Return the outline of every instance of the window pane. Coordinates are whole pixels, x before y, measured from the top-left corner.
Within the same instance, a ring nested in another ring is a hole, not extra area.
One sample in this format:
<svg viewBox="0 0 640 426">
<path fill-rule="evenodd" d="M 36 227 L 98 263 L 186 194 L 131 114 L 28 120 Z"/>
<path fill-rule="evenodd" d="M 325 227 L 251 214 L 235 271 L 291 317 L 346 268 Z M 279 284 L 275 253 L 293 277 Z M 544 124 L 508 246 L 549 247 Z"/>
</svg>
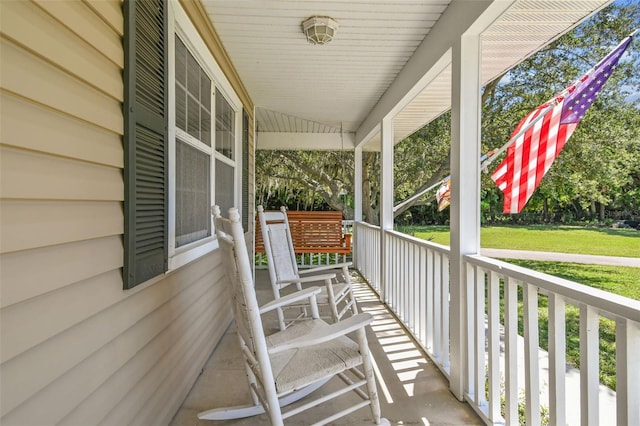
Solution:
<svg viewBox="0 0 640 426">
<path fill-rule="evenodd" d="M 205 72 L 200 66 L 195 58 L 189 51 L 181 40 L 176 35 L 176 126 L 210 147 L 211 145 L 211 81 Z"/>
<path fill-rule="evenodd" d="M 205 109 L 209 111 L 211 110 L 211 82 L 206 74 L 203 71 L 201 74 L 201 92 L 200 99 L 202 100 L 202 104 Z"/>
<path fill-rule="evenodd" d="M 186 93 L 185 89 L 181 85 L 176 82 L 176 103 L 176 126 L 182 129 L 186 129 Z"/>
<path fill-rule="evenodd" d="M 176 105 L 176 126 L 186 131 L 186 66 L 187 58 L 186 60 L 187 52 L 186 47 L 182 41 L 176 36 L 175 53 L 175 71 L 176 75 L 175 80 L 176 97 L 175 101 Z"/>
<path fill-rule="evenodd" d="M 216 204 L 220 206 L 222 212 L 226 213 L 230 207 L 236 207 L 234 201 L 234 168 L 231 166 L 219 160 L 216 160 L 215 174 Z"/>
<path fill-rule="evenodd" d="M 190 93 L 188 94 L 187 109 L 187 115 L 188 119 L 187 128 L 187 132 L 196 139 L 200 140 L 200 111 L 199 104 L 198 100 L 193 98 Z"/>
<path fill-rule="evenodd" d="M 187 57 L 187 87 L 188 93 L 196 99 L 200 99 L 200 67 L 195 58 L 189 53 Z"/>
<path fill-rule="evenodd" d="M 230 159 L 235 159 L 234 152 L 235 130 L 235 113 L 230 105 L 218 90 L 216 90 L 216 150 Z"/>
<path fill-rule="evenodd" d="M 201 74 L 200 78 L 201 82 L 201 95 L 200 99 L 202 107 L 200 112 L 201 124 L 201 141 L 211 147 L 211 140 L 212 136 L 211 131 L 211 110 L 211 82 L 206 74 L 201 69 Z"/>
<path fill-rule="evenodd" d="M 176 141 L 176 248 L 211 235 L 210 207 L 211 203 L 210 190 L 210 156 L 180 141 Z"/>
<path fill-rule="evenodd" d="M 185 82 L 186 78 L 185 73 L 186 73 L 187 51 L 186 47 L 180 38 L 176 37 L 175 40 L 176 41 L 175 46 L 176 80 L 181 82 Z"/>
<path fill-rule="evenodd" d="M 211 124 L 210 111 L 203 107 L 202 107 L 200 111 L 200 116 L 201 120 L 200 127 L 200 135 L 201 135 L 199 139 L 207 145 L 211 147 Z"/>
</svg>

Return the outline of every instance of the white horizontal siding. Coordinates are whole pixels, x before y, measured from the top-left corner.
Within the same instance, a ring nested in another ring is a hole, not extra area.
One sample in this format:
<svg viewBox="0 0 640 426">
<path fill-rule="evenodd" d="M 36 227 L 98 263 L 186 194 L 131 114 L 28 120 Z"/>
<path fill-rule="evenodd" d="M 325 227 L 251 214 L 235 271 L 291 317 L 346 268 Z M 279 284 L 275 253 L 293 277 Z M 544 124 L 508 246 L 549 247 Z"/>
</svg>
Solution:
<svg viewBox="0 0 640 426">
<path fill-rule="evenodd" d="M 53 245 L 122 234 L 124 230 L 124 220 L 122 212 L 122 203 L 117 201 L 106 202 L 96 201 L 81 202 L 77 201 L 55 202 L 57 201 L 3 200 L 0 204 L 2 212 L 0 219 L 0 232 L 3 236 L 0 240 L 0 253 L 5 253 L 36 248 Z"/>
<path fill-rule="evenodd" d="M 2 255 L 2 267 L 0 271 L 0 280 L 3 284 L 0 288 L 0 307 L 5 307 L 61 288 L 71 283 L 82 281 L 94 276 L 123 267 L 123 251 L 122 240 L 119 235 L 109 237 L 98 238 L 70 243 L 50 246 L 36 249 L 19 251 Z M 100 252 L 100 256 L 95 255 Z"/>
<path fill-rule="evenodd" d="M 42 105 L 36 105 L 24 99 L 2 93 L 0 97 L 0 122 L 2 122 L 2 144 L 79 160 L 122 168 L 123 162 L 122 134 L 110 131 L 98 127 Z M 38 127 L 32 124 L 39 123 Z"/>
<path fill-rule="evenodd" d="M 21 150 L 1 147 L 0 152 L 0 165 L 3 169 L 2 194 L 4 198 L 21 199 L 35 199 L 120 201 L 124 201 L 124 186 L 121 168 L 98 165 L 90 163 Z"/>
<path fill-rule="evenodd" d="M 3 89 L 34 102 L 43 104 L 103 128 L 122 134 L 123 130 L 122 106 L 121 102 L 88 84 L 79 82 L 76 77 L 51 64 L 43 59 L 31 54 L 12 42 L 2 39 L 0 46 L 3 58 L 1 66 Z"/>
</svg>

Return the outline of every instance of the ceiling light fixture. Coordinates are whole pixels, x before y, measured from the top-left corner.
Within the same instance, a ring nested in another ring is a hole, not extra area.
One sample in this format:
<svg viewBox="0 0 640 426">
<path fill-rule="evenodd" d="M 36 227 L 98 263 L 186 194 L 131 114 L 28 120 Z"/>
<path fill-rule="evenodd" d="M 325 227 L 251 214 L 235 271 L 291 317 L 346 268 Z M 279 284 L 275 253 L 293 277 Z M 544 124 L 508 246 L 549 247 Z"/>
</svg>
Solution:
<svg viewBox="0 0 640 426">
<path fill-rule="evenodd" d="M 314 16 L 302 22 L 303 31 L 309 43 L 317 45 L 323 45 L 331 42 L 339 26 L 337 22 L 330 17 L 322 16 Z"/>
</svg>

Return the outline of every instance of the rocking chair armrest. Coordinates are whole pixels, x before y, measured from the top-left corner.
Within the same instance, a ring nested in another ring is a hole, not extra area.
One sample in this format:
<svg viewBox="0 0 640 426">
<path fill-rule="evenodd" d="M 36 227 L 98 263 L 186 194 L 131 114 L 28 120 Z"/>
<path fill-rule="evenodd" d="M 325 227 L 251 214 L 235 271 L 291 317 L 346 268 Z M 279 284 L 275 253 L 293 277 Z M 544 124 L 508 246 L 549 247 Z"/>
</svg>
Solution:
<svg viewBox="0 0 640 426">
<path fill-rule="evenodd" d="M 321 287 L 316 286 L 312 287 L 309 287 L 302 290 L 282 297 L 274 300 L 260 307 L 259 309 L 260 315 L 280 307 L 285 306 L 289 304 L 298 302 L 302 300 L 309 299 L 315 296 L 322 291 Z"/>
<path fill-rule="evenodd" d="M 321 271 L 338 269 L 344 267 L 350 267 L 352 266 L 352 262 L 343 262 L 345 263 L 340 263 L 329 265 L 324 265 L 311 268 L 307 269 L 302 269 L 298 271 L 299 275 L 302 275 L 315 272 Z"/>
<path fill-rule="evenodd" d="M 317 345 L 340 337 L 362 328 L 370 324 L 373 320 L 373 316 L 368 313 L 360 313 L 348 318 L 321 328 L 316 329 L 303 336 L 281 344 L 269 348 L 269 353 L 274 354 L 292 349 L 301 348 L 307 346 Z"/>
<path fill-rule="evenodd" d="M 279 285 L 286 284 L 299 283 L 303 284 L 305 283 L 321 281 L 330 280 L 336 278 L 336 273 L 331 273 L 329 274 L 323 274 L 304 277 L 295 278 L 286 280 L 279 280 L 275 283 Z"/>
</svg>

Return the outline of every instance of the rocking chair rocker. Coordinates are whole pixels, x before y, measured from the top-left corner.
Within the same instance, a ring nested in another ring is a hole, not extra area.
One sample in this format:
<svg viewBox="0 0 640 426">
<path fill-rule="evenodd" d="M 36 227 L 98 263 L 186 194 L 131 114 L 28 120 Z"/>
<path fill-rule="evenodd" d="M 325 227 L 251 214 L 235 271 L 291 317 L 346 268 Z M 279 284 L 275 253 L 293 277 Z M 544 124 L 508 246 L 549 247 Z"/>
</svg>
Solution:
<svg viewBox="0 0 640 426">
<path fill-rule="evenodd" d="M 380 410 L 372 364 L 364 328 L 373 321 L 370 314 L 362 313 L 335 324 L 328 324 L 319 318 L 315 299 L 320 289 L 315 287 L 291 294 L 258 307 L 249 259 L 244 239 L 244 235 L 237 209 L 229 209 L 229 219 L 221 218 L 218 206 L 213 206 L 215 226 L 228 279 L 228 288 L 254 405 L 216 409 L 200 413 L 199 419 L 225 419 L 243 417 L 267 412 L 272 425 L 283 425 L 283 420 L 331 399 L 337 398 L 352 390 L 364 400 L 315 423 L 326 424 L 367 405 L 371 408 L 374 424 L 389 424 L 387 420 L 380 418 Z M 285 330 L 265 337 L 260 315 L 284 305 L 308 298 L 312 319 L 297 322 Z M 285 411 L 284 406 L 308 394 L 336 375 L 345 382 L 346 387 L 333 392 Z M 346 336 L 353 332 L 357 338 L 357 343 Z"/>
</svg>

